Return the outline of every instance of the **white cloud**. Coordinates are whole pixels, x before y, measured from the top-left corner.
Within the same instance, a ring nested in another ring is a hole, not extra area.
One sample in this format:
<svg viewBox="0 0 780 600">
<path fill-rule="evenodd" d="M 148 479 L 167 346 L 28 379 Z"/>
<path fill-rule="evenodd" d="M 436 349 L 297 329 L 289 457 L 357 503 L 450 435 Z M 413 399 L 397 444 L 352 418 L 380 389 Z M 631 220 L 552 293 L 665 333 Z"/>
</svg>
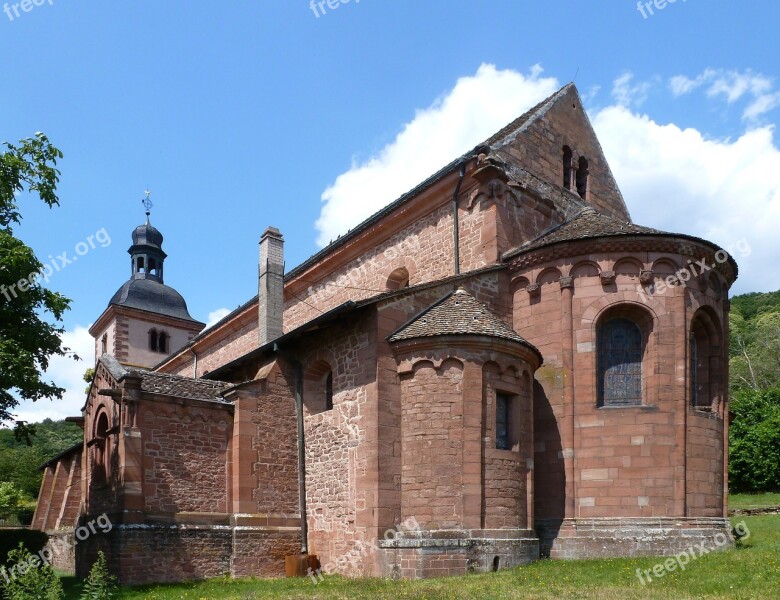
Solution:
<svg viewBox="0 0 780 600">
<path fill-rule="evenodd" d="M 635 222 L 669 231 L 691 234 L 713 241 L 726 249 L 733 248 L 732 254 L 740 265 L 740 278 L 735 289 L 739 292 L 777 290 L 780 286 L 780 273 L 777 269 L 776 225 L 780 220 L 780 181 L 771 175 L 780 171 L 780 153 L 773 136 L 774 130 L 769 126 L 748 131 L 733 141 L 711 140 L 695 129 L 682 129 L 673 124 L 658 124 L 647 116 L 634 113 L 624 107 L 612 106 L 592 115 L 595 129 Z M 750 247 L 750 255 L 745 257 L 740 249 L 745 241 Z"/>
<path fill-rule="evenodd" d="M 65 332 L 62 337 L 64 346 L 69 348 L 82 360 L 76 361 L 71 355 L 52 358 L 44 377 L 45 381 L 51 381 L 66 390 L 62 400 L 40 400 L 36 402 L 24 401 L 13 412 L 18 419 L 30 422 L 39 422 L 47 418 L 59 420 L 69 416 L 79 416 L 86 399 L 85 389 L 87 384 L 83 379 L 84 372 L 94 364 L 94 340 L 88 331 L 89 327 L 76 326 L 73 330 Z"/>
<path fill-rule="evenodd" d="M 316 225 L 319 245 L 324 245 L 396 199 L 456 158 L 484 140 L 559 88 L 556 78 L 541 77 L 542 68 L 536 66 L 526 75 L 509 70 L 498 70 L 495 66 L 483 64 L 475 75 L 460 78 L 452 89 L 426 109 L 418 111 L 413 120 L 402 127 L 396 138 L 375 156 L 338 176 L 322 195 L 324 205 Z"/>
<path fill-rule="evenodd" d="M 638 106 L 642 105 L 646 100 L 649 91 L 653 85 L 653 81 L 648 81 L 633 83 L 634 75 L 629 72 L 625 72 L 613 82 L 612 96 L 619 106 L 629 106 L 633 105 Z"/>
<path fill-rule="evenodd" d="M 715 140 L 696 129 L 682 129 L 674 124 L 660 124 L 631 108 L 642 102 L 655 81 L 636 83 L 630 73 L 624 73 L 613 84 L 614 105 L 591 112 L 592 121 L 635 222 L 661 229 L 703 237 L 732 250 L 741 270 L 735 293 L 780 289 L 780 272 L 777 268 L 776 224 L 780 221 L 780 180 L 774 174 L 780 172 L 780 153 L 770 126 L 755 128 L 750 124 L 737 140 Z M 559 87 L 557 79 L 540 77 L 541 69 L 536 67 L 527 75 L 483 65 L 474 76 L 461 78 L 449 93 L 404 126 L 396 139 L 372 159 L 345 172 L 323 193 L 324 206 L 317 224 L 320 244 L 351 227 L 416 185 L 459 154 L 483 140 Z M 756 107 L 745 109 L 746 121 L 766 113 L 780 98 L 772 93 L 768 78 L 751 72 L 739 73 L 709 68 L 693 80 L 680 75 L 670 81 L 671 93 L 681 95 L 707 85 L 707 96 L 722 96 L 727 100 L 749 98 Z M 742 256 L 743 241 L 750 245 L 751 256 Z"/>
<path fill-rule="evenodd" d="M 221 320 L 231 312 L 233 312 L 226 308 L 219 308 L 209 313 L 207 323 L 205 329 L 207 329 L 211 327 Z"/>
<path fill-rule="evenodd" d="M 708 68 L 693 79 L 683 75 L 674 76 L 669 81 L 670 88 L 674 96 L 679 96 L 691 93 L 696 89 L 706 85 L 706 95 L 711 98 L 723 97 L 726 101 L 730 105 L 744 98 L 751 100 L 743 113 L 742 118 L 748 121 L 754 121 L 780 104 L 780 92 L 773 92 L 773 81 L 768 77 L 750 70 L 740 71 Z"/>
</svg>

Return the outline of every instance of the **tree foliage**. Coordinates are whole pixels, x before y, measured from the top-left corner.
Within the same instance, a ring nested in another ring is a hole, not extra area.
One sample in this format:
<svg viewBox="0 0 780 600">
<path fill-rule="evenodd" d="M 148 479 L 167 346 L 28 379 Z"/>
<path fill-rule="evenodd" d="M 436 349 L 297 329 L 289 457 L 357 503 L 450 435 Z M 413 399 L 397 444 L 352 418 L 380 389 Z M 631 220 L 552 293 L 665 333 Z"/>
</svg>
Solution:
<svg viewBox="0 0 780 600">
<path fill-rule="evenodd" d="M 39 556 L 32 554 L 21 544 L 18 549 L 9 552 L 8 578 L 0 578 L 0 588 L 7 600 L 62 600 L 65 596 L 60 580 L 50 565 L 42 562 Z"/>
<path fill-rule="evenodd" d="M 65 390 L 53 383 L 44 381 L 42 376 L 52 356 L 67 354 L 68 349 L 63 347 L 60 336 L 64 329 L 57 326 L 70 303 L 67 298 L 40 285 L 40 277 L 35 276 L 44 267 L 30 248 L 14 235 L 13 228 L 21 219 L 17 198 L 26 193 L 36 195 L 50 207 L 60 204 L 56 192 L 60 173 L 55 164 L 63 155 L 43 134 L 39 133 L 34 137 L 23 140 L 17 145 L 5 143 L 5 151 L 0 154 L 0 422 L 12 420 L 11 410 L 19 403 L 12 390 L 23 400 L 60 399 Z M 46 314 L 54 318 L 54 324 L 45 320 Z"/>
<path fill-rule="evenodd" d="M 104 553 L 100 550 L 97 560 L 93 565 L 84 586 L 81 598 L 84 600 L 109 600 L 115 597 L 117 591 L 116 578 L 109 571 Z"/>
<path fill-rule="evenodd" d="M 780 491 L 780 387 L 767 390 L 744 389 L 737 393 L 731 401 L 731 410 L 735 418 L 730 427 L 730 461 L 729 466 L 730 486 L 733 492 L 755 492 Z"/>
<path fill-rule="evenodd" d="M 0 519 L 5 519 L 17 512 L 21 505 L 23 498 L 23 492 L 13 483 L 8 481 L 0 482 Z"/>
</svg>

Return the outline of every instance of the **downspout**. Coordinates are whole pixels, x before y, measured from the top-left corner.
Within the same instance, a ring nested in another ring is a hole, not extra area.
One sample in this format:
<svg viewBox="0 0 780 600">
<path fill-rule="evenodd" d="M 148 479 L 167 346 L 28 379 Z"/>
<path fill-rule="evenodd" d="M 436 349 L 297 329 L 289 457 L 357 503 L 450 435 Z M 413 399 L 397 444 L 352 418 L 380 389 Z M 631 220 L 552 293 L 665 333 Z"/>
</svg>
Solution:
<svg viewBox="0 0 780 600">
<path fill-rule="evenodd" d="M 194 349 L 191 346 L 189 349 L 192 353 L 194 357 L 193 368 L 193 379 L 198 379 L 197 372 L 198 360 L 198 356 Z"/>
<path fill-rule="evenodd" d="M 299 501 L 301 517 L 301 554 L 308 554 L 308 530 L 306 496 L 305 453 L 305 448 L 303 414 L 303 369 L 300 362 L 295 361 L 295 394 L 296 410 L 298 433 L 298 460 L 299 482 Z"/>
<path fill-rule="evenodd" d="M 306 494 L 305 453 L 305 439 L 303 413 L 303 369 L 302 364 L 282 351 L 278 344 L 274 344 L 273 349 L 274 353 L 284 358 L 292 363 L 294 367 L 294 379 L 297 431 L 297 436 L 299 495 L 299 508 L 301 516 L 301 554 L 308 554 L 308 528 Z"/>
<path fill-rule="evenodd" d="M 461 161 L 459 177 L 453 196 L 452 204 L 453 214 L 454 248 L 454 274 L 459 276 L 460 272 L 459 245 L 459 228 L 458 205 L 458 197 L 463 179 L 464 179 L 466 168 L 466 159 Z"/>
</svg>

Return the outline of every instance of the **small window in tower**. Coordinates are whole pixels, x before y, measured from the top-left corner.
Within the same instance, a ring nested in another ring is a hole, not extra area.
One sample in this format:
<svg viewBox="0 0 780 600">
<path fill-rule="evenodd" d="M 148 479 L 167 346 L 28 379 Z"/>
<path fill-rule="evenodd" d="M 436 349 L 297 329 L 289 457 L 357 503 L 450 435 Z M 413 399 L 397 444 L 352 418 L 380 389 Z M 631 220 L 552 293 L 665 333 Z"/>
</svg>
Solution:
<svg viewBox="0 0 780 600">
<path fill-rule="evenodd" d="M 145 267 L 144 258 L 140 256 L 137 260 L 137 269 L 136 267 L 137 272 L 142 273 L 144 272 Z"/>
<path fill-rule="evenodd" d="M 325 410 L 333 410 L 333 374 L 330 370 L 326 378 L 325 393 Z"/>
<path fill-rule="evenodd" d="M 168 335 L 161 331 L 158 335 L 158 351 L 162 353 L 168 353 Z"/>
<path fill-rule="evenodd" d="M 507 450 L 511 449 L 510 430 L 510 414 L 511 396 L 498 392 L 496 396 L 496 448 Z"/>
<path fill-rule="evenodd" d="M 570 147 L 567 145 L 563 147 L 563 187 L 568 190 L 572 190 L 572 165 L 573 153 Z"/>
<path fill-rule="evenodd" d="M 101 355 L 103 355 L 107 354 L 108 340 L 107 334 L 104 334 L 101 339 Z"/>
<path fill-rule="evenodd" d="M 576 174 L 576 183 L 578 195 L 585 200 L 587 194 L 588 188 L 589 167 L 588 160 L 584 157 L 580 157 L 578 168 Z"/>
<path fill-rule="evenodd" d="M 157 267 L 156 262 L 153 258 L 149 258 L 149 274 L 156 275 L 157 273 Z"/>
<path fill-rule="evenodd" d="M 149 347 L 152 352 L 158 352 L 158 335 L 156 330 L 152 329 L 149 333 Z"/>
</svg>

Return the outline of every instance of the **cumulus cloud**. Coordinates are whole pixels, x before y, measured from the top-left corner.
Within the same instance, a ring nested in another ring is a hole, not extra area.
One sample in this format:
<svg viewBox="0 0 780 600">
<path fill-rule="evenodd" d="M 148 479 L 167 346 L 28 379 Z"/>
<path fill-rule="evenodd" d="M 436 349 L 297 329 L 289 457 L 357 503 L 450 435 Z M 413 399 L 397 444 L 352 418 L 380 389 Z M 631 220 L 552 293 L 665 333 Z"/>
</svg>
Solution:
<svg viewBox="0 0 780 600">
<path fill-rule="evenodd" d="M 402 195 L 453 160 L 486 139 L 496 131 L 560 88 L 558 79 L 542 76 L 542 69 L 535 65 L 528 74 L 498 69 L 493 65 L 483 64 L 475 75 L 460 78 L 452 89 L 427 108 L 417 112 L 413 120 L 403 126 L 395 139 L 374 156 L 362 163 L 355 163 L 321 194 L 324 205 L 316 224 L 319 245 L 324 245 Z"/>
<path fill-rule="evenodd" d="M 780 289 L 780 273 L 775 267 L 777 252 L 775 225 L 780 221 L 780 180 L 772 176 L 780 170 L 780 155 L 772 127 L 747 123 L 744 133 L 735 140 L 719 140 L 704 132 L 670 123 L 659 123 L 636 109 L 659 79 L 636 83 L 631 73 L 623 73 L 612 84 L 612 104 L 588 112 L 635 222 L 665 230 L 702 236 L 732 251 L 740 266 L 740 275 L 734 293 Z M 336 237 L 428 177 L 446 163 L 483 140 L 561 86 L 557 79 L 541 76 L 541 67 L 535 67 L 526 75 L 483 64 L 475 75 L 459 79 L 452 90 L 405 125 L 393 142 L 368 161 L 344 172 L 323 194 L 324 205 L 317 225 L 320 244 Z M 756 73 L 708 69 L 692 79 L 681 75 L 670 80 L 671 93 L 679 96 L 703 87 L 707 96 L 724 98 L 728 102 L 746 98 L 750 103 L 743 116 L 747 121 L 765 114 L 780 102 L 768 79 Z"/>
<path fill-rule="evenodd" d="M 70 416 L 79 416 L 86 399 L 85 389 L 87 385 L 83 378 L 86 369 L 94 365 L 94 340 L 88 331 L 89 327 L 77 326 L 62 335 L 63 345 L 71 349 L 81 360 L 77 361 L 72 355 L 52 358 L 44 377 L 46 381 L 51 381 L 66 390 L 62 400 L 42 400 L 35 402 L 26 401 L 20 404 L 13 412 L 17 419 L 32 422 L 39 422 L 47 418 L 55 420 L 60 420 Z"/>
<path fill-rule="evenodd" d="M 669 86 L 674 96 L 680 96 L 691 93 L 698 88 L 706 87 L 705 94 L 709 97 L 714 98 L 723 97 L 729 106 L 744 98 L 750 100 L 741 117 L 747 121 L 754 121 L 780 104 L 780 93 L 773 90 L 773 81 L 765 75 L 748 70 L 742 71 L 708 68 L 693 79 L 683 75 L 676 75 L 669 80 Z"/>
<path fill-rule="evenodd" d="M 205 330 L 213 326 L 221 320 L 231 312 L 228 308 L 219 308 L 209 313 L 207 322 Z"/>
</svg>

